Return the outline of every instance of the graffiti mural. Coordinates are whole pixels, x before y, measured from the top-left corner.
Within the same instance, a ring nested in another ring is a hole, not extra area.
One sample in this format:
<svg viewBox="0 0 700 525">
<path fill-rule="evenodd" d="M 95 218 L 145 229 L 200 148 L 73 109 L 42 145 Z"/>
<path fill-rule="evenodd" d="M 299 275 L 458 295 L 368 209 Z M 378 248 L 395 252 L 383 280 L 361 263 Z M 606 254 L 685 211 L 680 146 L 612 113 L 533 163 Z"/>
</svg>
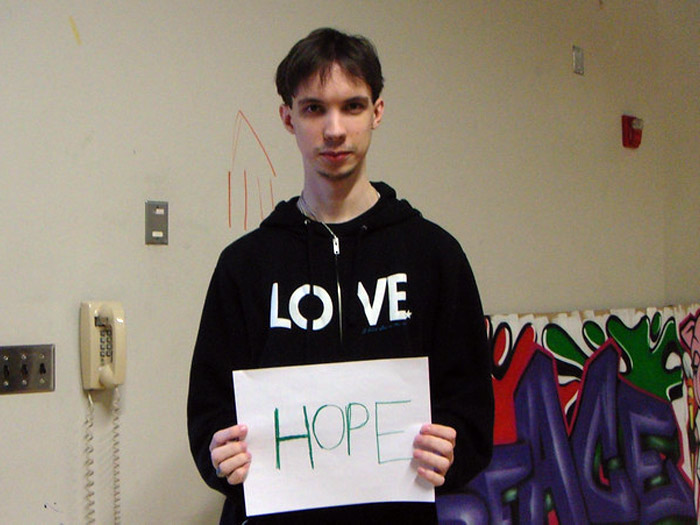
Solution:
<svg viewBox="0 0 700 525">
<path fill-rule="evenodd" d="M 442 524 L 519 523 L 534 524 L 643 523 L 667 524 L 696 523 L 700 501 L 698 457 L 700 438 L 696 392 L 700 391 L 700 305 L 660 309 L 575 312 L 553 316 L 491 316 L 486 319 L 493 356 L 493 382 L 496 404 L 493 459 L 488 468 L 469 483 L 466 493 L 439 498 L 438 505 Z"/>
</svg>

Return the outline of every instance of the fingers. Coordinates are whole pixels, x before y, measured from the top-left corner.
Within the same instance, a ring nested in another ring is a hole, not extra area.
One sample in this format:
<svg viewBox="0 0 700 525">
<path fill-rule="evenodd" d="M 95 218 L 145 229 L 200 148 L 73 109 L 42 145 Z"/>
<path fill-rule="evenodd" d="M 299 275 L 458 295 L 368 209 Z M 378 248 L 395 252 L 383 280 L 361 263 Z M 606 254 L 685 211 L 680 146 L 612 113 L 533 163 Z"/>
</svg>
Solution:
<svg viewBox="0 0 700 525">
<path fill-rule="evenodd" d="M 430 435 L 444 439 L 451 442 L 453 446 L 456 441 L 457 432 L 454 428 L 443 425 L 429 423 L 422 426 L 420 432 L 423 435 Z"/>
<path fill-rule="evenodd" d="M 251 462 L 251 456 L 245 448 L 245 443 L 242 443 L 242 452 L 236 454 L 228 457 L 218 463 L 218 467 L 216 467 L 218 477 L 226 478 L 229 484 L 234 485 L 244 482 L 247 476 Z"/>
<path fill-rule="evenodd" d="M 413 457 L 419 463 L 418 474 L 435 486 L 441 486 L 445 481 L 445 476 L 454 461 L 454 451 L 456 440 L 456 432 L 453 428 L 441 425 L 431 424 L 425 424 L 414 440 L 414 450 Z"/>
<path fill-rule="evenodd" d="M 247 434 L 248 428 L 244 425 L 236 425 L 219 431 L 214 434 L 210 443 L 210 451 L 211 461 L 218 477 L 226 478 L 229 484 L 235 485 L 243 482 L 247 476 L 250 466 L 251 456 L 247 449 L 247 445 L 244 440 Z"/>
<path fill-rule="evenodd" d="M 215 448 L 224 444 L 230 441 L 244 440 L 247 435 L 248 429 L 246 425 L 240 424 L 241 425 L 236 425 L 220 430 L 213 435 L 209 448 L 210 452 Z"/>
</svg>

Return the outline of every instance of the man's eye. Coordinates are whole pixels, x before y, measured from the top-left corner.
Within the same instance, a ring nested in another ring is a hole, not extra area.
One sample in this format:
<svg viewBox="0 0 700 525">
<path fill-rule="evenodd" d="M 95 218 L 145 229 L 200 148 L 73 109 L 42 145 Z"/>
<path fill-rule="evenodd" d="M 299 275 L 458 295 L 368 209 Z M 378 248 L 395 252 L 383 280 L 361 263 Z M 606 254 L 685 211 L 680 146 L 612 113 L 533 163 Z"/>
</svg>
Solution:
<svg viewBox="0 0 700 525">
<path fill-rule="evenodd" d="M 365 108 L 364 104 L 360 103 L 351 103 L 346 106 L 346 107 L 349 112 L 354 113 L 358 113 L 363 112 Z"/>
<path fill-rule="evenodd" d="M 308 114 L 312 114 L 321 113 L 322 109 L 321 105 L 315 104 L 311 104 L 306 106 L 305 105 L 304 112 Z"/>
</svg>

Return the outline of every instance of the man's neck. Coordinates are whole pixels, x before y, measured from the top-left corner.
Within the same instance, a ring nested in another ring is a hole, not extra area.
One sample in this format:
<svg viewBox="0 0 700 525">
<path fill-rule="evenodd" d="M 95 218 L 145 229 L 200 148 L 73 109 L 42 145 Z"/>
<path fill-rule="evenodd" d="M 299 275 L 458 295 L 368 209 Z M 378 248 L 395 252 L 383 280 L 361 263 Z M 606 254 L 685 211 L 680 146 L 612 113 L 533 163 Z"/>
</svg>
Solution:
<svg viewBox="0 0 700 525">
<path fill-rule="evenodd" d="M 318 180 L 311 182 L 306 180 L 304 185 L 302 206 L 306 206 L 314 219 L 326 223 L 343 223 L 353 219 L 370 209 L 379 200 L 379 194 L 366 177 L 362 177 L 355 181 L 345 180 L 338 181 Z"/>
</svg>

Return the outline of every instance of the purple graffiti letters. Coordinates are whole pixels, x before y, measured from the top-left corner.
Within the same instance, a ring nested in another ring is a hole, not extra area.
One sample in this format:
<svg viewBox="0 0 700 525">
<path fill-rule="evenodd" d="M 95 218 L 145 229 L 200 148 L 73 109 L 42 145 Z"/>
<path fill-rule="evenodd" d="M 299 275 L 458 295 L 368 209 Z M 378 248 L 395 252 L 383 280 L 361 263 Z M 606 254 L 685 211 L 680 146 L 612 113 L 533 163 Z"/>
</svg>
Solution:
<svg viewBox="0 0 700 525">
<path fill-rule="evenodd" d="M 623 436 L 623 453 L 627 472 L 629 476 L 640 503 L 640 523 L 652 523 L 665 517 L 695 517 L 695 512 L 691 490 L 682 477 L 675 462 L 677 458 L 670 457 L 673 445 L 678 443 L 676 422 L 672 409 L 669 403 L 641 392 L 625 382 L 619 382 L 618 387 L 618 416 Z"/>
<path fill-rule="evenodd" d="M 657 523 L 669 519 L 676 523 L 694 523 L 696 516 L 691 488 L 678 467 L 679 451 L 678 429 L 671 404 L 636 388 L 618 376 L 619 353 L 612 343 L 601 348 L 589 361 L 571 436 L 567 436 L 556 386 L 552 357 L 542 351 L 535 352 L 514 394 L 515 413 L 518 443 L 495 447 L 492 463 L 468 485 L 468 489 L 480 496 L 479 506 L 487 505 L 491 523 L 547 523 L 550 509 L 554 510 L 559 523 Z"/>
<path fill-rule="evenodd" d="M 638 505 L 628 475 L 621 469 L 622 465 L 617 437 L 617 406 L 616 401 L 619 356 L 614 347 L 610 346 L 598 353 L 588 366 L 575 425 L 571 437 L 571 447 L 575 452 L 574 459 L 577 469 L 583 497 L 587 507 L 589 519 L 596 524 L 608 521 L 611 516 L 615 516 L 618 523 L 633 522 L 638 516 Z"/>
<path fill-rule="evenodd" d="M 475 494 L 470 493 L 466 494 L 448 494 L 437 497 L 436 502 L 438 518 L 440 525 L 487 525 L 489 522 L 489 514 L 487 509 L 482 500 Z"/>
<path fill-rule="evenodd" d="M 520 521 L 524 523 L 542 523 L 546 521 L 547 514 L 546 501 L 550 496 L 560 523 L 574 524 L 585 523 L 585 510 L 568 442 L 554 377 L 553 359 L 539 350 L 533 356 L 514 394 L 515 408 L 518 438 L 529 445 L 533 468 L 533 475 L 519 487 L 518 496 Z"/>
<path fill-rule="evenodd" d="M 493 453 L 493 457 L 488 469 L 474 479 L 470 484 L 470 488 L 481 495 L 485 500 L 490 514 L 493 518 L 491 522 L 501 524 L 518 522 L 517 495 L 517 486 L 523 481 L 527 479 L 532 471 L 531 457 L 527 443 L 517 443 L 512 445 L 495 447 Z"/>
</svg>

